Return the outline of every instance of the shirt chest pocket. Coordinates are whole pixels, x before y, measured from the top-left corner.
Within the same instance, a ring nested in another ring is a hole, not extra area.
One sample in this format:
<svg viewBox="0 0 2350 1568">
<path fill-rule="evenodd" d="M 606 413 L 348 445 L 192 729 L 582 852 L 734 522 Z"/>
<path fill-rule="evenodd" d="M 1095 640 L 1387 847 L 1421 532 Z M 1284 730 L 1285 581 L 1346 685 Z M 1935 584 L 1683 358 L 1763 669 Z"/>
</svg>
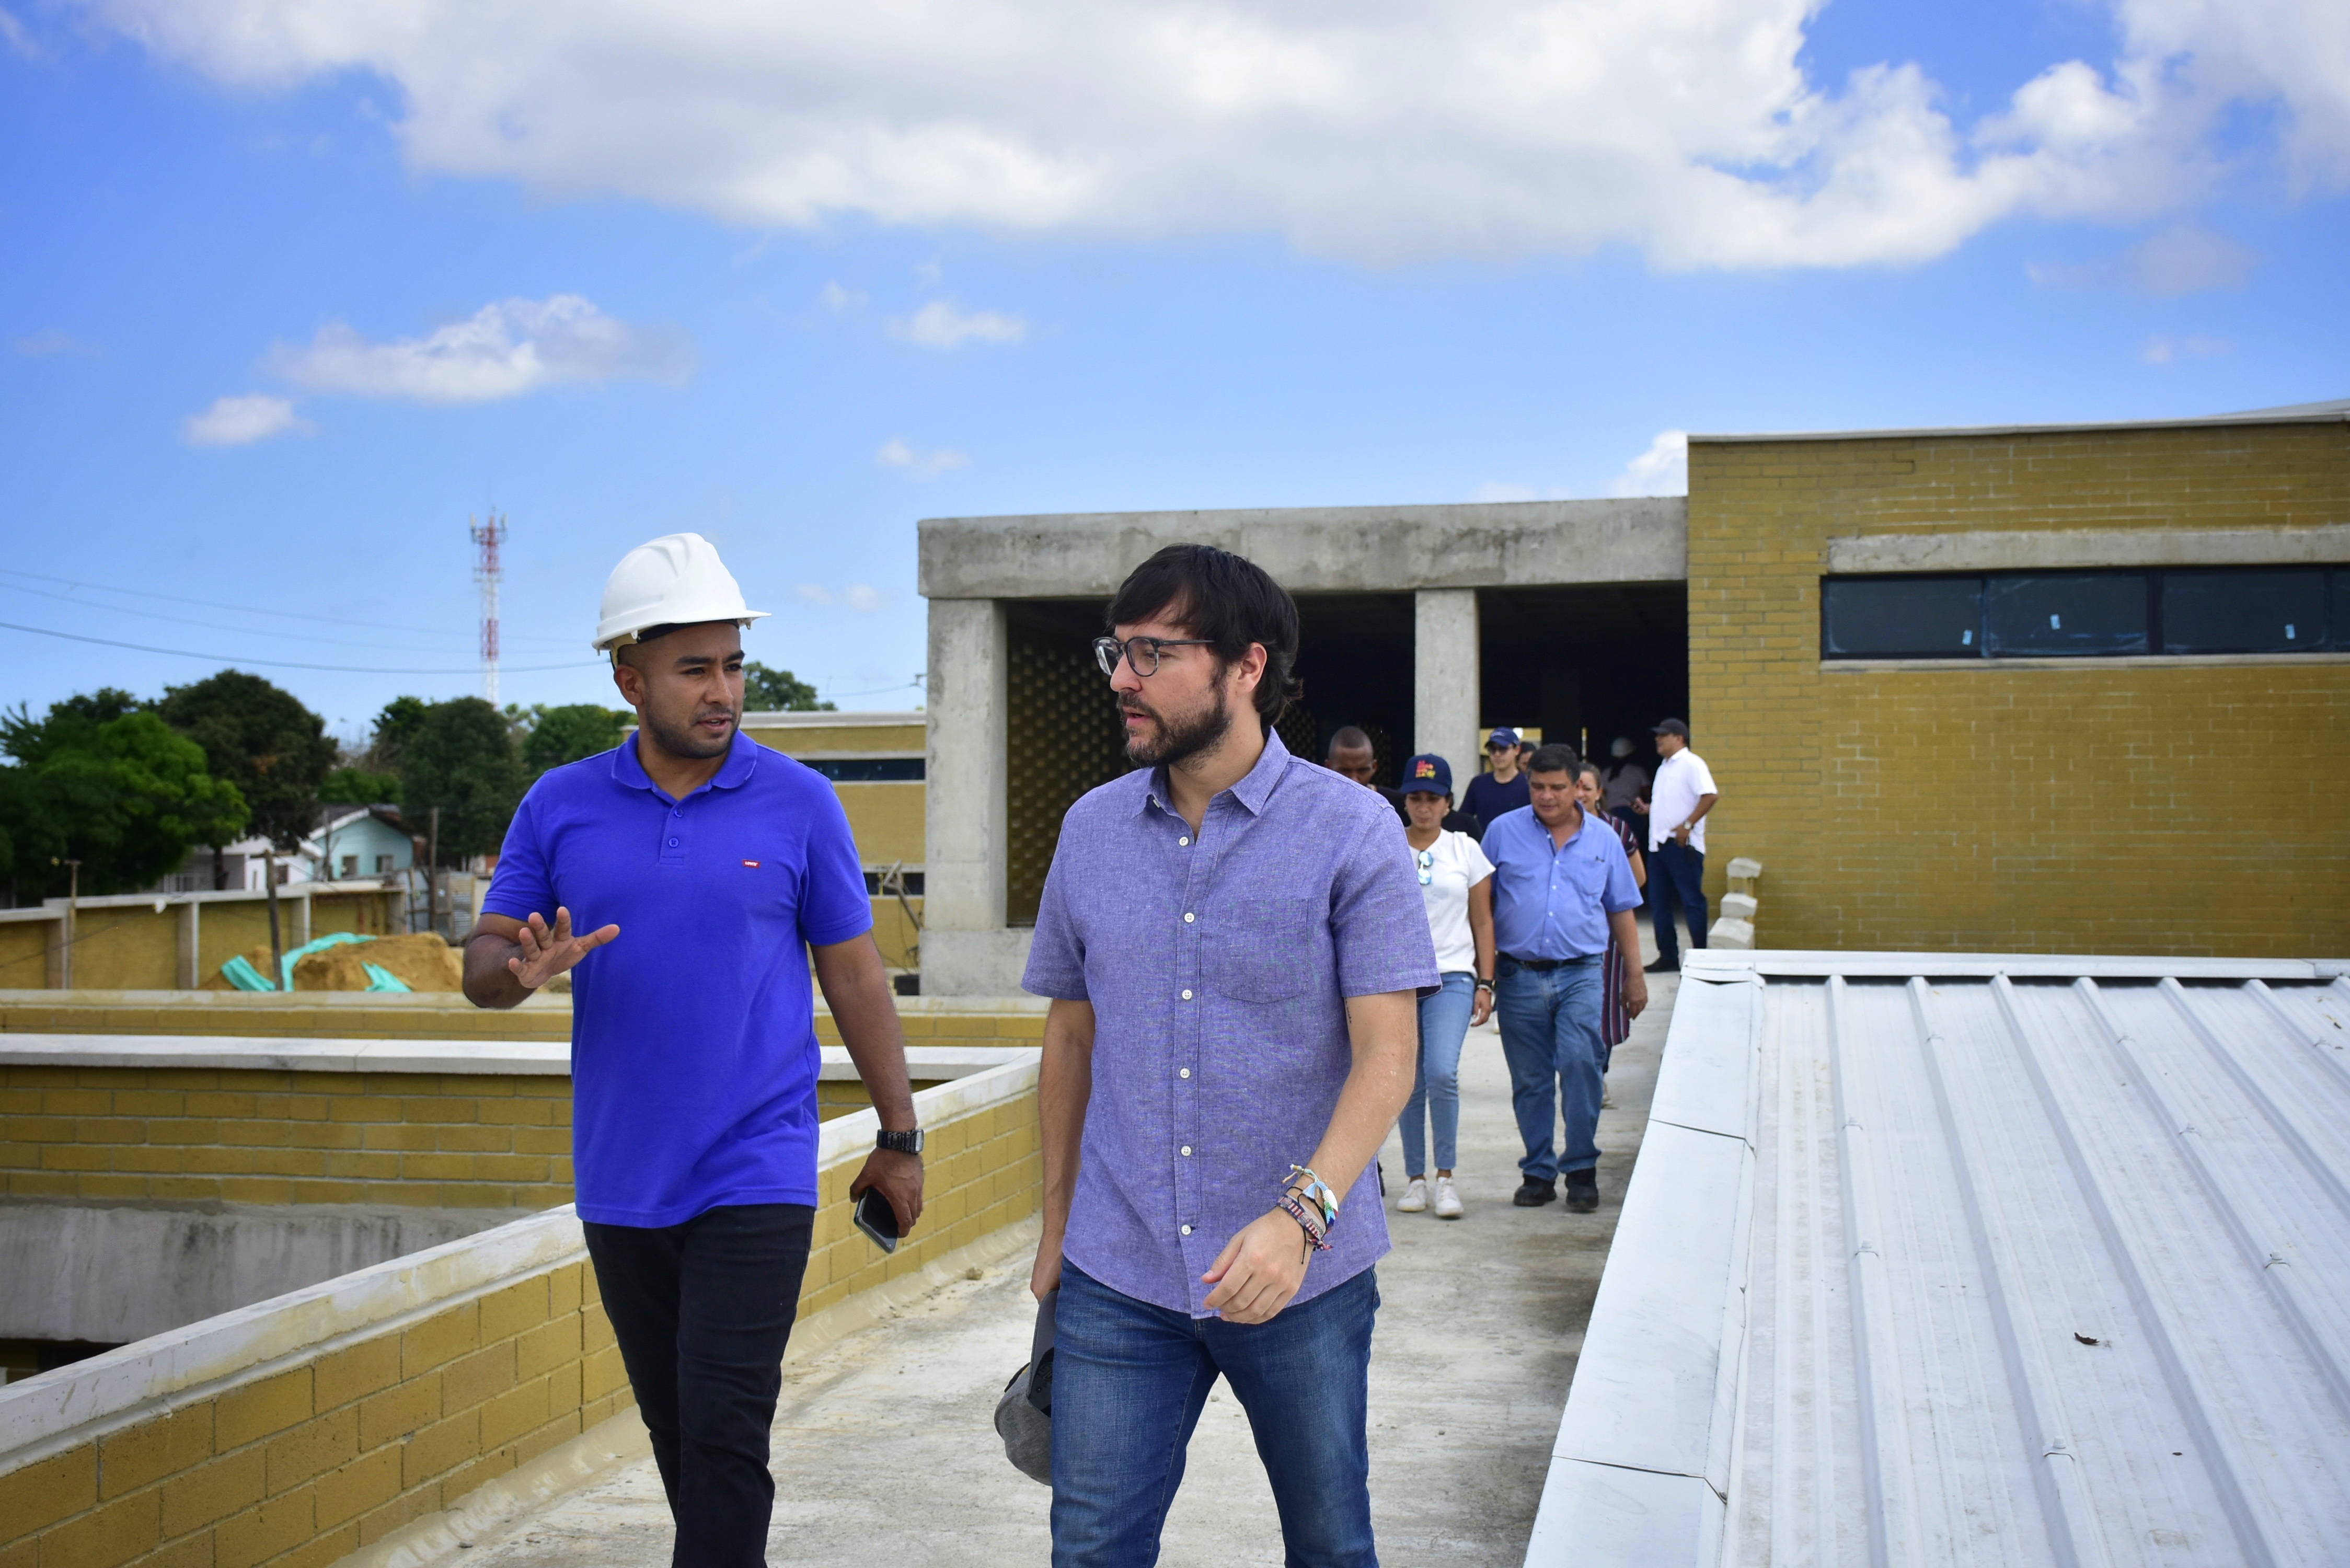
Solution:
<svg viewBox="0 0 2350 1568">
<path fill-rule="evenodd" d="M 1608 860 L 1604 851 L 1575 846 L 1562 853 L 1561 858 L 1566 878 L 1575 893 L 1583 899 L 1593 904 L 1598 903 L 1605 891 L 1608 876 Z"/>
<path fill-rule="evenodd" d="M 1267 1002 L 1287 1000 L 1304 992 L 1312 973 L 1321 968 L 1321 934 L 1316 928 L 1321 907 L 1315 900 L 1300 897 L 1260 897 L 1232 899 L 1208 915 L 1201 936 L 1203 981 L 1218 994 L 1243 1002 Z"/>
</svg>

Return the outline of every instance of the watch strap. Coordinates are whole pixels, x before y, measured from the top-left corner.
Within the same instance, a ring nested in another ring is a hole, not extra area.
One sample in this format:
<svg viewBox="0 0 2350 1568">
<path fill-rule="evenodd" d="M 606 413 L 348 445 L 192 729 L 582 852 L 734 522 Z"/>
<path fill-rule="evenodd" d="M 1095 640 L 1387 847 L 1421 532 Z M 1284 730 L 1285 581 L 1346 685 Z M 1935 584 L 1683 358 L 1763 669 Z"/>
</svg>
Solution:
<svg viewBox="0 0 2350 1568">
<path fill-rule="evenodd" d="M 876 1145 L 878 1148 L 912 1155 L 920 1155 L 923 1149 L 924 1135 L 920 1128 L 896 1132 L 885 1130 L 876 1133 Z"/>
</svg>

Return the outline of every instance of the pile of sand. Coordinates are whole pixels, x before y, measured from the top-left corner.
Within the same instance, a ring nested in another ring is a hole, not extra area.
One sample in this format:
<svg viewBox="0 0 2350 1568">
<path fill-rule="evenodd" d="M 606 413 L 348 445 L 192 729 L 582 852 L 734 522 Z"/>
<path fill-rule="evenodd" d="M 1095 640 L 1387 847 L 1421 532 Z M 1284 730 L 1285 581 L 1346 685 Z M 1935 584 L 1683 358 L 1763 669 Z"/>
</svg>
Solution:
<svg viewBox="0 0 2350 1568">
<path fill-rule="evenodd" d="M 417 992 L 454 992 L 462 990 L 463 971 L 461 952 L 434 933 L 375 938 L 365 941 L 339 943 L 301 958 L 295 967 L 295 992 L 367 990 L 371 981 L 364 965 L 372 963 L 391 973 Z M 244 955 L 255 970 L 275 979 L 269 949 L 261 946 Z M 203 982 L 203 990 L 234 989 L 217 972 Z"/>
<path fill-rule="evenodd" d="M 371 963 L 388 971 L 417 992 L 452 992 L 462 990 L 463 970 L 461 952 L 434 933 L 378 938 L 365 942 L 341 943 L 304 957 L 295 967 L 295 990 L 365 991 L 370 981 L 364 966 Z"/>
</svg>

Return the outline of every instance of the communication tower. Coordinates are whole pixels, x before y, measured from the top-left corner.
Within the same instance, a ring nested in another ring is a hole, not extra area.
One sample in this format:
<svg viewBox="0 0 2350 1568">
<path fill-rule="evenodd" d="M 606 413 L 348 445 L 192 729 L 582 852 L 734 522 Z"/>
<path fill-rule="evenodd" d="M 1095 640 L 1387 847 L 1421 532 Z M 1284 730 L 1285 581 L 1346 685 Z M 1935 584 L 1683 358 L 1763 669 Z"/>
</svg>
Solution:
<svg viewBox="0 0 2350 1568">
<path fill-rule="evenodd" d="M 509 532 L 506 520 L 493 511 L 484 523 L 476 523 L 469 516 L 470 534 L 478 549 L 473 576 L 481 589 L 481 623 L 480 653 L 483 668 L 484 695 L 493 707 L 499 706 L 499 587 L 502 576 L 500 546 Z"/>
</svg>

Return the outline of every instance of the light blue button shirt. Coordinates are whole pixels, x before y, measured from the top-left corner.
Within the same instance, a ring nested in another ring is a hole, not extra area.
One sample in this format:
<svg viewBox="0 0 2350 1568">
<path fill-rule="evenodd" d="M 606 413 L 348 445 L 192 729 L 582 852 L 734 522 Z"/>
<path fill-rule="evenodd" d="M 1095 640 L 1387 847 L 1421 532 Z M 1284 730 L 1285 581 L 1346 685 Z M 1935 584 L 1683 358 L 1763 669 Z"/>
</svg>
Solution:
<svg viewBox="0 0 2350 1568">
<path fill-rule="evenodd" d="M 1487 826 L 1482 846 L 1494 867 L 1494 910 L 1497 949 L 1518 958 L 1555 961 L 1603 954 L 1608 942 L 1607 915 L 1639 908 L 1643 901 L 1617 831 L 1586 812 L 1579 831 L 1560 846 L 1530 806 L 1506 812 Z"/>
</svg>

